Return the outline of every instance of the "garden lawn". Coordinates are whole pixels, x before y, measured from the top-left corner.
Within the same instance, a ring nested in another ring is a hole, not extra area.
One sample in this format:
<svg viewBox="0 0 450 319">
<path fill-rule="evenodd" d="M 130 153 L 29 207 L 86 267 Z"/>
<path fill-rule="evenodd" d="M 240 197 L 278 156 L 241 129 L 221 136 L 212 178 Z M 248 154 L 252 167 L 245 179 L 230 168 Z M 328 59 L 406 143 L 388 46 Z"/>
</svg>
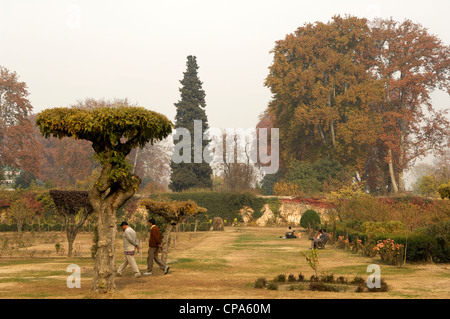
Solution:
<svg viewBox="0 0 450 319">
<path fill-rule="evenodd" d="M 301 273 L 308 280 L 313 272 L 300 252 L 308 250 L 310 242 L 306 233 L 302 233 L 302 239 L 281 239 L 287 229 L 278 227 L 269 228 L 251 227 L 226 227 L 225 231 L 192 233 L 192 232 L 177 233 L 176 247 L 172 244 L 169 250 L 170 273 L 166 275 L 155 265 L 153 275 L 134 278 L 129 267 L 116 280 L 118 298 L 148 299 L 200 299 L 204 298 L 221 299 L 251 298 L 258 299 L 348 298 L 352 299 L 367 298 L 427 298 L 450 299 L 450 264 L 408 264 L 402 267 L 382 264 L 379 258 L 369 258 L 327 245 L 326 249 L 319 252 L 319 274 L 333 274 L 335 278 L 343 276 L 350 281 L 356 276 L 367 278 L 371 273 L 367 273 L 367 265 L 378 264 L 381 268 L 381 275 L 389 286 L 389 292 L 357 293 L 352 286 L 344 291 L 332 292 L 301 290 L 288 291 L 284 289 L 277 290 L 257 289 L 252 286 L 257 279 L 262 277 L 270 281 L 282 273 L 287 277 L 292 273 L 296 278 Z M 0 257 L 0 298 L 88 298 L 93 274 L 93 261 L 87 248 L 92 244 L 92 234 L 82 233 L 77 238 L 77 242 L 86 247 L 81 256 L 69 258 L 57 256 L 26 258 Z M 66 281 L 70 274 L 66 269 L 71 263 L 81 266 L 81 288 L 68 288 Z M 135 257 L 142 273 L 146 270 L 147 247 L 145 243 L 143 254 Z M 118 237 L 116 245 L 116 265 L 119 266 L 123 259 L 122 240 Z"/>
</svg>

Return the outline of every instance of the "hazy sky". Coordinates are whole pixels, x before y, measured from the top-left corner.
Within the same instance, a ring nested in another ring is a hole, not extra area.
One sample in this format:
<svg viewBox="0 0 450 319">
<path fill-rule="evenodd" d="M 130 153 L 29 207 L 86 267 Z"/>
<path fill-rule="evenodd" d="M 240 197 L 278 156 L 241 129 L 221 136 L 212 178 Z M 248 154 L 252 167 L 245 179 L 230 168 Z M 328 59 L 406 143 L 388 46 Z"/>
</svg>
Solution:
<svg viewBox="0 0 450 319">
<path fill-rule="evenodd" d="M 263 84 L 272 60 L 270 52 L 276 41 L 308 22 L 329 21 L 334 14 L 349 14 L 371 19 L 375 17 L 393 18 L 401 22 L 406 18 L 422 24 L 446 43 L 450 43 L 449 18 L 450 0 L 409 1 L 382 0 L 329 1 L 247 0 L 233 1 L 204 0 L 126 1 L 52 1 L 0 0 L 0 65 L 18 73 L 20 80 L 27 83 L 34 112 L 57 106 L 67 106 L 86 98 L 128 98 L 131 102 L 162 113 L 173 120 L 175 115 L 174 103 L 179 100 L 179 84 L 186 67 L 186 57 L 191 54 L 197 56 L 199 75 L 206 93 L 207 114 L 211 128 L 247 128 L 256 126 L 258 115 L 267 107 L 271 92 Z M 438 93 L 434 99 L 439 108 L 450 108 L 450 98 L 444 93 Z"/>
</svg>

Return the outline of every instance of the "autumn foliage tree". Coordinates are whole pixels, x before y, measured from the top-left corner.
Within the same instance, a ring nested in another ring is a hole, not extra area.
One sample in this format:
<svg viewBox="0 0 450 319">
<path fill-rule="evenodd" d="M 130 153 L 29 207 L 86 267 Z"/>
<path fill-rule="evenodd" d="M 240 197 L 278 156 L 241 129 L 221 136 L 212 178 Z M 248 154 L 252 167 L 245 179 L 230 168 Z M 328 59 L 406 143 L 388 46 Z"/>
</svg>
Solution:
<svg viewBox="0 0 450 319">
<path fill-rule="evenodd" d="M 31 191 L 19 189 L 14 194 L 9 208 L 7 212 L 8 217 L 12 219 L 16 223 L 18 232 L 22 232 L 24 223 L 28 221 L 29 222 L 35 217 L 40 214 L 41 214 L 43 209 L 37 198 L 36 194 Z"/>
<path fill-rule="evenodd" d="M 77 140 L 72 138 L 66 137 L 59 139 L 46 139 L 40 135 L 39 127 L 34 126 L 34 130 L 36 135 L 36 139 L 40 145 L 39 179 L 43 181 L 51 181 L 56 188 L 63 189 L 72 188 L 79 181 L 85 180 L 98 165 L 93 156 L 94 152 L 92 148 L 91 142 L 84 140 Z M 36 114 L 30 117 L 35 123 Z"/>
<path fill-rule="evenodd" d="M 365 19 L 350 16 L 346 17 L 334 16 L 329 23 L 318 22 L 306 24 L 276 43 L 272 52 L 275 56 L 264 85 L 270 88 L 273 95 L 267 109 L 274 126 L 280 128 L 280 151 L 284 170 L 295 160 L 302 162 L 311 162 L 325 158 L 336 160 L 355 174 L 355 178 L 370 181 L 367 185 L 373 189 L 397 191 L 403 188 L 402 179 L 403 171 L 411 165 L 415 158 L 426 155 L 429 151 L 442 149 L 448 141 L 449 125 L 444 113 L 436 110 L 431 103 L 430 92 L 435 89 L 449 90 L 449 48 L 419 25 L 407 20 L 401 24 L 388 19 L 370 23 Z"/>
<path fill-rule="evenodd" d="M 28 118 L 32 110 L 32 106 L 27 97 L 29 95 L 25 81 L 21 82 L 16 72 L 12 72 L 0 65 L 0 168 L 7 165 L 36 175 L 38 174 L 39 152 L 39 145 L 33 135 L 33 128 L 31 123 Z"/>
<path fill-rule="evenodd" d="M 93 291 L 99 293 L 107 293 L 112 292 L 116 289 L 114 281 L 115 273 L 115 241 L 117 232 L 116 211 L 129 199 L 134 195 L 140 184 L 140 178 L 131 172 L 131 165 L 127 162 L 126 157 L 134 147 L 143 147 L 149 142 L 165 138 L 172 130 L 172 124 L 165 116 L 142 107 L 128 106 L 120 101 L 111 103 L 102 101 L 92 108 L 55 108 L 45 110 L 39 113 L 36 122 L 45 138 L 52 136 L 60 138 L 68 137 L 90 141 L 96 156 L 102 167 L 100 176 L 89 192 L 89 199 L 97 218 L 98 240 L 98 247 L 95 258 L 95 271 L 92 286 Z"/>
<path fill-rule="evenodd" d="M 440 111 L 432 104 L 431 95 L 433 90 L 440 89 L 450 93 L 450 47 L 443 44 L 441 40 L 431 34 L 421 25 L 408 20 L 400 23 L 391 19 L 376 21 L 372 29 L 372 36 L 377 44 L 374 59 L 376 76 L 383 83 L 384 89 L 383 102 L 376 105 L 376 111 L 382 117 L 381 131 L 378 136 L 379 142 L 378 152 L 388 165 L 391 191 L 395 192 L 404 190 L 403 172 L 413 164 L 415 159 L 422 157 L 433 151 L 439 154 L 449 145 L 450 123 L 446 117 L 444 111 Z"/>
<path fill-rule="evenodd" d="M 373 65 L 369 59 L 372 42 L 366 20 L 353 17 L 344 19 L 336 15 L 330 23 L 309 24 L 299 28 L 292 34 L 287 35 L 285 39 L 277 42 L 273 50 L 274 60 L 265 83 L 272 91 L 273 97 L 268 107 L 275 126 L 280 128 L 280 150 L 285 168 L 292 160 L 311 161 L 325 157 L 338 159 L 342 165 L 352 167 L 353 171 L 362 170 L 368 149 L 375 143 L 374 133 L 378 131 L 379 115 L 371 111 L 371 106 L 381 95 L 381 87 L 367 71 Z"/>
</svg>

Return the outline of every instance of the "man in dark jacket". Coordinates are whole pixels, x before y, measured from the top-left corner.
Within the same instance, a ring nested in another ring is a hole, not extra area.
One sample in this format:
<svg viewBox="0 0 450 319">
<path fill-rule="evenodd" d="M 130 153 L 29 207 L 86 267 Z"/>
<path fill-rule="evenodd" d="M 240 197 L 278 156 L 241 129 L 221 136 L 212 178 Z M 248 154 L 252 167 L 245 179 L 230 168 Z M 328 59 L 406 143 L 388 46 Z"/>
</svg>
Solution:
<svg viewBox="0 0 450 319">
<path fill-rule="evenodd" d="M 164 274 L 167 274 L 169 270 L 169 266 L 162 262 L 158 257 L 159 250 L 162 248 L 162 238 L 161 233 L 159 227 L 155 223 L 155 219 L 150 219 L 148 222 L 150 229 L 150 233 L 149 246 L 147 262 L 147 270 L 143 275 L 152 275 L 153 265 L 153 259 L 157 264 L 164 272 Z"/>
<path fill-rule="evenodd" d="M 316 249 L 319 242 L 322 243 L 326 243 L 329 238 L 329 235 L 327 234 L 325 229 L 321 229 L 319 230 L 319 234 L 318 236 L 314 238 L 310 238 L 311 242 L 311 248 L 309 249 Z"/>
</svg>

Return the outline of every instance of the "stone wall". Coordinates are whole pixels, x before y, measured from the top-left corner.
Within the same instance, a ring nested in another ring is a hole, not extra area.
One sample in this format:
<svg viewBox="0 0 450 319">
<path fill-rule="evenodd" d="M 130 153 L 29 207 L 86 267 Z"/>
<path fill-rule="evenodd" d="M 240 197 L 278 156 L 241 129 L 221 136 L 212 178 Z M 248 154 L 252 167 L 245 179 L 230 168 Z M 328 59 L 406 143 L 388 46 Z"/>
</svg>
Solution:
<svg viewBox="0 0 450 319">
<path fill-rule="evenodd" d="M 244 207 L 240 210 L 240 214 L 245 225 L 268 226 L 274 225 L 279 226 L 299 226 L 301 217 L 304 212 L 310 209 L 312 209 L 316 211 L 324 222 L 326 218 L 326 208 L 321 205 L 308 204 L 308 203 L 285 200 L 281 199 L 281 204 L 277 212 L 273 212 L 269 204 L 265 204 L 262 210 L 263 215 L 259 218 L 255 220 L 253 217 L 253 210 L 248 207 Z"/>
</svg>

